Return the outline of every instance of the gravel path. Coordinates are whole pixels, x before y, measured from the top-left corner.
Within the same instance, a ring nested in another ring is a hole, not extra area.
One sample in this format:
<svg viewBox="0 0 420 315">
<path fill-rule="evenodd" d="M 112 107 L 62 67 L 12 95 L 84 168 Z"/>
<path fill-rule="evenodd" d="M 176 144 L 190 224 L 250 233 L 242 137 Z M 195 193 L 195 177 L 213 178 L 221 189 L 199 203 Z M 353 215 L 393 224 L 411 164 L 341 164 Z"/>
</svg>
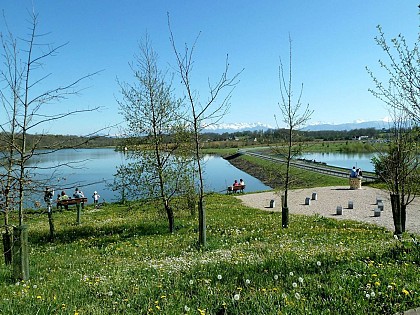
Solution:
<svg viewBox="0 0 420 315">
<path fill-rule="evenodd" d="M 379 225 L 388 229 L 394 231 L 390 199 L 389 192 L 369 187 L 364 187 L 358 190 L 351 190 L 346 186 L 333 186 L 331 187 L 322 187 L 307 189 L 298 189 L 289 191 L 288 201 L 289 209 L 289 213 L 309 215 L 318 214 L 328 218 L 356 220 Z M 241 195 L 235 195 L 247 206 L 268 211 L 281 211 L 281 199 L 279 195 L 274 192 L 265 192 Z M 416 198 L 408 207 L 407 212 L 406 231 L 420 235 L 420 200 Z M 376 201 L 377 197 L 383 199 L 384 209 L 379 217 L 375 217 L 373 211 L 376 207 Z M 310 205 L 305 205 L 305 200 L 308 196 L 310 199 L 315 191 L 318 200 L 310 200 Z M 336 214 L 337 205 L 341 205 L 343 210 L 341 215 Z M 275 199 L 275 207 L 270 209 L 270 201 Z M 348 208 L 349 201 L 353 201 L 353 209 Z"/>
</svg>

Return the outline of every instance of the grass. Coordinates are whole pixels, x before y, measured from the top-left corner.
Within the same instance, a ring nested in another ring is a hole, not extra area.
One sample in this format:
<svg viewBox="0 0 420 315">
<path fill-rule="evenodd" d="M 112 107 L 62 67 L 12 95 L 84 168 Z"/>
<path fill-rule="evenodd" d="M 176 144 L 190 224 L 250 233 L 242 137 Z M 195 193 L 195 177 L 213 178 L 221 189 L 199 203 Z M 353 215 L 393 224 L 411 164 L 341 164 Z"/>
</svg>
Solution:
<svg viewBox="0 0 420 315">
<path fill-rule="evenodd" d="M 169 235 L 165 217 L 156 210 L 157 206 L 153 204 L 108 205 L 100 209 L 89 207 L 83 212 L 82 224 L 76 225 L 76 214 L 72 211 L 55 213 L 56 239 L 54 243 L 48 242 L 48 221 L 45 213 L 33 213 L 27 216 L 29 229 L 31 279 L 26 282 L 11 282 L 11 270 L 0 264 L 0 314 L 235 314 L 390 314 L 420 306 L 420 249 L 406 234 L 401 242 L 394 239 L 391 232 L 379 227 L 358 222 L 335 220 L 319 216 L 290 216 L 290 228 L 281 229 L 281 213 L 266 212 L 242 206 L 237 199 L 231 196 L 214 194 L 206 197 L 208 247 L 204 251 L 197 248 L 197 219 L 182 211 L 176 213 L 176 232 Z"/>
</svg>

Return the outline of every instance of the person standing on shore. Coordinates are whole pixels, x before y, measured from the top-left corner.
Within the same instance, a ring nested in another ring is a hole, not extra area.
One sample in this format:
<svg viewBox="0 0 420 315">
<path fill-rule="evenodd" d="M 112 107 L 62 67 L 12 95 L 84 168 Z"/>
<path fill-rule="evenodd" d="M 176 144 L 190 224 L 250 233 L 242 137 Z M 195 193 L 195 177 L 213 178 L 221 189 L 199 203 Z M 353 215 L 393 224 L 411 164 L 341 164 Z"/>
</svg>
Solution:
<svg viewBox="0 0 420 315">
<path fill-rule="evenodd" d="M 92 197 L 94 201 L 94 202 L 95 207 L 98 203 L 100 196 L 97 192 L 98 191 L 94 191 L 93 195 Z"/>
</svg>

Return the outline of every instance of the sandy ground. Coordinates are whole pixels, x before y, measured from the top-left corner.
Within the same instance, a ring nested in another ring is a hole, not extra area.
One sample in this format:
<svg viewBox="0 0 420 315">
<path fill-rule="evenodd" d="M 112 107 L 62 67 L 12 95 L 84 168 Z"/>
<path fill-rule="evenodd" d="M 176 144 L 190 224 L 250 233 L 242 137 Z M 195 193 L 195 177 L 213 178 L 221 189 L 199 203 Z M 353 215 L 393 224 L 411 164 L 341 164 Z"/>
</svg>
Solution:
<svg viewBox="0 0 420 315">
<path fill-rule="evenodd" d="M 289 211 L 292 214 L 300 214 L 309 215 L 318 214 L 328 218 L 356 220 L 375 224 L 385 227 L 393 232 L 394 229 L 389 192 L 369 187 L 364 187 L 358 190 L 351 190 L 346 186 L 334 186 L 332 187 L 319 187 L 317 188 L 290 190 L 288 199 Z M 281 211 L 281 197 L 273 192 L 264 192 L 262 193 L 236 195 L 246 206 L 268 211 Z M 407 212 L 406 231 L 420 235 L 420 200 L 417 199 L 408 206 Z M 377 207 L 376 202 L 377 198 L 383 199 L 384 208 L 379 217 L 374 217 L 374 209 Z M 342 206 L 342 215 L 337 215 L 337 206 Z M 270 209 L 270 201 L 275 200 L 275 207 Z M 305 205 L 305 200 L 308 196 L 311 200 L 309 205 Z M 317 199 L 312 201 L 312 193 L 316 193 Z M 353 209 L 349 209 L 349 201 L 353 201 Z"/>
</svg>

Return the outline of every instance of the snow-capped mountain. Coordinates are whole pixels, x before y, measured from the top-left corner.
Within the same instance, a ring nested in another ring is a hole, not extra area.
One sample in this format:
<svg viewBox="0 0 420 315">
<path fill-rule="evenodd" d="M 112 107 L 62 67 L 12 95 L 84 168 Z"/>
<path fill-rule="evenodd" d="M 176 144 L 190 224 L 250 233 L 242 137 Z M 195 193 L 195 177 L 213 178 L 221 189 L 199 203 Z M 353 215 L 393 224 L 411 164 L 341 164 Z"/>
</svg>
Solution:
<svg viewBox="0 0 420 315">
<path fill-rule="evenodd" d="M 274 129 L 273 127 L 267 124 L 266 124 L 258 122 L 254 123 L 226 123 L 216 124 L 210 125 L 204 128 L 205 132 L 219 133 L 221 134 L 226 132 L 229 133 L 245 131 L 265 131 L 269 129 Z"/>
<path fill-rule="evenodd" d="M 365 121 L 363 122 L 356 122 L 339 124 L 319 123 L 312 124 L 304 127 L 300 130 L 309 131 L 327 131 L 325 130 L 341 131 L 359 129 L 371 128 L 380 129 L 384 128 L 388 129 L 390 127 L 390 123 L 386 121 Z M 216 124 L 210 125 L 204 128 L 204 131 L 210 133 L 216 133 L 220 134 L 225 133 L 231 133 L 245 131 L 265 131 L 271 129 L 277 129 L 277 128 L 265 123 L 257 122 L 255 123 L 226 123 Z"/>
</svg>

